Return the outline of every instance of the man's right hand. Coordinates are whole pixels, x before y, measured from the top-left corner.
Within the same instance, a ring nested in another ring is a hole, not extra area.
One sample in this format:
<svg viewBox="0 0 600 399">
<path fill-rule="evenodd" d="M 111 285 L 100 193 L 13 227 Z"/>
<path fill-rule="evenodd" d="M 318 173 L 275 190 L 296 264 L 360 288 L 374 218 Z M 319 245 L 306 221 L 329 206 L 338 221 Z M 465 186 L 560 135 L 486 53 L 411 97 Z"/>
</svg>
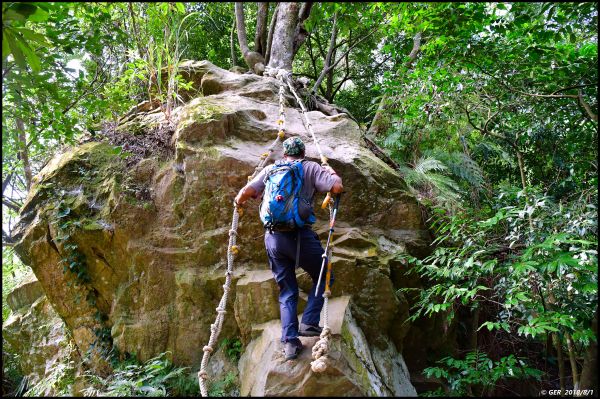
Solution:
<svg viewBox="0 0 600 399">
<path fill-rule="evenodd" d="M 339 176 L 331 166 L 327 165 L 322 165 L 322 167 L 332 175 L 336 180 L 330 191 L 334 194 L 342 193 L 343 191 L 343 186 L 341 177 Z"/>
<path fill-rule="evenodd" d="M 238 195 L 235 197 L 234 201 L 236 205 L 240 207 L 243 206 L 246 201 L 251 198 L 255 198 L 258 194 L 258 192 L 251 186 L 247 185 L 239 191 Z"/>
</svg>

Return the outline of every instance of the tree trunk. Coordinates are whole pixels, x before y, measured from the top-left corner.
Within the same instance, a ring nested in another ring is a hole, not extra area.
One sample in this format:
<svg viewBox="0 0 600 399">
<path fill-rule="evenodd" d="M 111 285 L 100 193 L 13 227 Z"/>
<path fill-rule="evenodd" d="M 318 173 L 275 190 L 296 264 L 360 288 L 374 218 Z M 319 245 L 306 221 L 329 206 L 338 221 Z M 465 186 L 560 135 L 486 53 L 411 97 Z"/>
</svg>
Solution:
<svg viewBox="0 0 600 399">
<path fill-rule="evenodd" d="M 238 40 L 242 54 L 243 55 L 250 51 L 248 45 L 247 40 L 245 23 L 244 16 L 243 3 L 237 2 L 235 4 L 235 13 L 237 28 L 237 32 Z"/>
<path fill-rule="evenodd" d="M 279 7 L 279 2 L 276 6 L 272 16 L 269 28 L 266 46 L 265 61 L 266 64 L 268 64 L 270 60 L 270 56 L 273 37 L 275 25 L 277 19 Z"/>
<path fill-rule="evenodd" d="M 236 29 L 236 20 L 234 20 L 232 24 L 230 36 L 230 40 L 231 60 L 232 68 L 237 66 L 236 60 L 235 49 L 235 42 L 234 37 Z"/>
<path fill-rule="evenodd" d="M 258 5 L 257 15 L 257 22 L 255 36 L 255 51 L 263 55 L 263 57 L 266 53 L 267 27 L 267 22 L 269 3 L 267 2 L 260 2 L 256 4 Z"/>
<path fill-rule="evenodd" d="M 299 11 L 298 21 L 294 35 L 293 54 L 293 59 L 297 52 L 308 36 L 308 33 L 304 27 L 304 22 L 309 16 L 312 8 L 313 2 L 304 2 Z"/>
<path fill-rule="evenodd" d="M 272 40 L 270 57 L 268 65 L 270 68 L 277 69 L 282 68 L 289 71 L 292 70 L 294 35 L 296 30 L 298 19 L 298 4 L 294 2 L 281 2 L 279 7 Z"/>
<path fill-rule="evenodd" d="M 569 356 L 570 363 L 572 372 L 573 388 L 575 390 L 579 389 L 579 377 L 574 346 L 570 335 L 567 331 L 565 334 Z"/>
<path fill-rule="evenodd" d="M 591 328 L 596 336 L 596 340 L 590 340 L 590 344 L 586 350 L 584 357 L 584 362 L 581 373 L 580 380 L 580 390 L 594 390 L 594 393 L 597 393 L 598 387 L 598 355 L 597 336 L 598 314 L 598 309 L 596 309 Z"/>
<path fill-rule="evenodd" d="M 557 333 L 552 333 L 554 345 L 557 352 L 557 357 L 559 372 L 559 381 L 561 392 L 561 396 L 564 396 L 565 392 L 565 383 L 566 377 L 565 379 L 564 361 L 563 357 L 562 344 L 559 337 Z"/>
<path fill-rule="evenodd" d="M 242 54 L 249 68 L 257 74 L 261 75 L 264 70 L 264 58 L 261 54 L 254 51 L 250 51 L 247 41 L 246 31 L 244 17 L 243 3 L 237 2 L 235 4 L 235 11 L 238 40 Z"/>
<path fill-rule="evenodd" d="M 326 77 L 326 82 L 325 97 L 331 104 L 333 101 L 333 95 L 334 75 L 334 71 L 335 71 L 332 67 L 327 74 Z M 333 56 L 335 59 L 335 50 Z"/>
</svg>

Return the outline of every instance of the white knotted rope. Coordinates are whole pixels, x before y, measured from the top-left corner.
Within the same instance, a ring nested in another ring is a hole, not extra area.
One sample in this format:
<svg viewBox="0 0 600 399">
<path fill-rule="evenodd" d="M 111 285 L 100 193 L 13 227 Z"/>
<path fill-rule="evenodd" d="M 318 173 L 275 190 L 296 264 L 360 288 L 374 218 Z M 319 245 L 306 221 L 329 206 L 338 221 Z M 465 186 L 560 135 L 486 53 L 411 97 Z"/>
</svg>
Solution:
<svg viewBox="0 0 600 399">
<path fill-rule="evenodd" d="M 229 242 L 227 252 L 227 266 L 223 295 L 216 310 L 217 314 L 215 321 L 210 328 L 211 332 L 209 342 L 203 348 L 204 352 L 200 369 L 198 373 L 198 378 L 201 394 L 204 398 L 208 395 L 207 382 L 208 378 L 208 374 L 206 370 L 211 354 L 214 350 L 219 335 L 221 331 L 226 311 L 227 298 L 229 293 L 232 279 L 234 258 L 239 251 L 236 244 L 237 230 L 240 216 L 243 211 L 234 204 L 233 214 L 231 228 L 229 231 Z M 267 148 L 267 152 L 261 154 L 259 162 L 251 176 L 248 177 L 248 181 L 252 180 L 264 167 L 278 142 L 282 141 L 284 137 L 285 121 L 284 96 L 285 83 L 283 74 L 277 74 L 280 81 L 279 98 L 279 118 L 277 122 L 279 129 L 275 141 Z"/>
<path fill-rule="evenodd" d="M 323 309 L 324 316 L 323 319 L 323 329 L 320 335 L 320 339 L 315 344 L 312 349 L 312 355 L 314 360 L 311 364 L 311 368 L 313 372 L 321 373 L 326 370 L 328 363 L 328 357 L 331 335 L 331 331 L 328 320 L 328 300 L 331 294 L 329 290 L 323 293 L 324 300 Z M 267 68 L 264 73 L 270 76 L 274 76 L 285 82 L 301 108 L 301 113 L 304 118 L 304 123 L 305 127 L 312 137 L 320 157 L 323 166 L 328 165 L 327 159 L 323 154 L 315 134 L 304 103 L 295 90 L 291 81 L 291 73 L 282 69 L 275 69 Z M 329 204 L 330 222 L 333 220 L 333 208 L 330 200 Z M 330 245 L 327 252 L 328 262 L 331 258 L 332 254 L 332 245 Z"/>
<path fill-rule="evenodd" d="M 324 315 L 323 320 L 323 329 L 320 335 L 320 339 L 315 344 L 312 349 L 312 356 L 314 360 L 311 363 L 311 370 L 316 373 L 322 373 L 327 369 L 329 358 L 328 356 L 329 352 L 331 337 L 331 330 L 329 326 L 328 307 L 328 300 L 331 294 L 330 290 L 328 290 L 330 281 L 326 281 L 326 289 L 323 294 L 324 299 L 323 310 Z M 328 250 L 327 255 L 328 263 L 331 261 L 333 245 L 330 244 Z M 329 205 L 330 219 L 330 224 L 334 217 L 332 205 L 330 201 Z M 326 279 L 328 280 L 330 276 L 326 273 Z"/>
</svg>

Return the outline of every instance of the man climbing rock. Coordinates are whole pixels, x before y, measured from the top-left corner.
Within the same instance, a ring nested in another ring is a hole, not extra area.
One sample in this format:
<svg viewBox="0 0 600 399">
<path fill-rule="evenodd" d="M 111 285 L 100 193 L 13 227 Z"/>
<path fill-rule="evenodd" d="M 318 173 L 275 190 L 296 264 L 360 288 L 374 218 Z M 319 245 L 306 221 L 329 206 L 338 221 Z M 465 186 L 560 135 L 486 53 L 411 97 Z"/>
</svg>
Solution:
<svg viewBox="0 0 600 399">
<path fill-rule="evenodd" d="M 284 159 L 266 167 L 238 193 L 235 199 L 236 205 L 241 206 L 250 198 L 256 198 L 264 191 L 260 212 L 265 229 L 265 245 L 270 266 L 279 287 L 280 316 L 282 325 L 281 341 L 284 345 L 285 360 L 297 358 L 303 346 L 298 336 L 318 336 L 322 329 L 319 325 L 321 311 L 324 301 L 322 295 L 326 284 L 323 277 L 316 296 L 315 294 L 324 252 L 317 234 L 310 227 L 316 220 L 313 209 L 314 196 L 316 192 L 330 192 L 337 194 L 343 191 L 342 180 L 330 166 L 322 166 L 315 162 L 304 159 L 305 153 L 305 145 L 299 137 L 293 137 L 283 141 Z M 311 277 L 313 284 L 300 325 L 297 318 L 298 288 L 295 271 L 298 266 L 305 270 Z"/>
</svg>

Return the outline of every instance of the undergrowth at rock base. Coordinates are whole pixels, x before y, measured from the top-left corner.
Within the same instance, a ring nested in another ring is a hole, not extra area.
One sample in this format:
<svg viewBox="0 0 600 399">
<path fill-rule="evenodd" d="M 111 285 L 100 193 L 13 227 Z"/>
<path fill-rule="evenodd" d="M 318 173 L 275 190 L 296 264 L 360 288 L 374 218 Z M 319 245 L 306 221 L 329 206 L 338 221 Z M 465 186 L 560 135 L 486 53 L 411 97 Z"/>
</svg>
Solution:
<svg viewBox="0 0 600 399">
<path fill-rule="evenodd" d="M 85 372 L 83 378 L 87 387 L 82 390 L 84 396 L 139 396 L 143 397 L 180 396 L 199 396 L 199 388 L 196 378 L 195 373 L 191 373 L 188 367 L 176 367 L 166 359 L 167 351 L 143 363 L 139 363 L 135 358 L 131 358 L 115 365 L 114 372 L 105 379 L 89 371 Z"/>
<path fill-rule="evenodd" d="M 481 352 L 471 352 L 466 355 L 464 360 L 456 359 L 452 357 L 445 357 L 437 362 L 438 367 L 427 367 L 422 373 L 429 378 L 434 377 L 446 381 L 446 389 L 439 388 L 435 391 L 426 392 L 423 396 L 487 396 L 500 380 L 522 379 L 533 378 L 539 381 L 543 372 L 534 368 L 529 367 L 523 360 L 511 355 L 504 357 L 497 361 L 493 361 Z"/>
<path fill-rule="evenodd" d="M 237 363 L 239 360 L 243 351 L 243 347 L 242 343 L 239 338 L 235 338 L 231 339 L 227 338 L 224 338 L 221 343 L 221 347 L 224 347 L 225 352 L 228 358 L 233 362 Z"/>
<path fill-rule="evenodd" d="M 239 392 L 237 392 L 236 387 L 236 376 L 234 372 L 228 372 L 223 379 L 214 381 L 209 384 L 208 396 L 213 397 L 224 397 L 239 396 Z"/>
</svg>

